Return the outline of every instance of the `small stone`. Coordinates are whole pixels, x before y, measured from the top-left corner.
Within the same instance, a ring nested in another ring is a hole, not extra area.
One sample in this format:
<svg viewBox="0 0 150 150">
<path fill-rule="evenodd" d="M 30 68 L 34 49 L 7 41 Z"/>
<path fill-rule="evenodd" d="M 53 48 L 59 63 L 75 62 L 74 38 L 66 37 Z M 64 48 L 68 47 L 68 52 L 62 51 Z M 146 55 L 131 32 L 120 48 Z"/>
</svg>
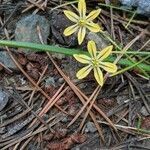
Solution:
<svg viewBox="0 0 150 150">
<path fill-rule="evenodd" d="M 60 121 L 63 123 L 67 123 L 68 121 L 68 117 L 66 116 Z"/>
<path fill-rule="evenodd" d="M 0 88 L 0 111 L 4 110 L 3 109 L 7 104 L 9 100 L 9 96 L 6 92 L 1 89 L 3 88 Z"/>
<path fill-rule="evenodd" d="M 145 107 L 146 106 L 143 106 L 140 111 L 143 116 L 149 116 L 150 115 Z"/>
<path fill-rule="evenodd" d="M 4 134 L 6 131 L 6 127 L 1 127 L 0 130 L 0 134 Z"/>
<path fill-rule="evenodd" d="M 49 35 L 50 31 L 50 24 L 48 20 L 43 16 L 37 15 L 37 14 L 35 15 L 30 15 L 26 17 L 21 18 L 21 19 L 17 24 L 15 32 L 15 37 L 16 41 L 29 42 L 37 43 L 41 43 L 38 33 L 37 28 L 39 25 L 42 37 L 44 43 L 47 44 L 47 39 Z M 28 51 L 30 51 L 29 49 Z"/>
<path fill-rule="evenodd" d="M 88 132 L 93 133 L 97 131 L 97 130 L 93 122 L 88 122 L 86 125 L 85 132 L 87 133 Z"/>
<path fill-rule="evenodd" d="M 47 77 L 49 78 L 45 79 L 45 87 L 53 86 L 56 87 L 56 83 L 54 79 L 54 77 Z"/>
<path fill-rule="evenodd" d="M 59 78 L 58 81 L 61 85 L 64 81 L 64 79 L 63 78 Z"/>
<path fill-rule="evenodd" d="M 137 7 L 137 13 L 144 15 L 148 17 L 150 16 L 150 0 L 120 0 L 121 3 L 123 3 L 121 4 L 130 8 L 133 7 Z"/>
<path fill-rule="evenodd" d="M 78 71 L 81 64 L 82 63 L 78 63 L 73 57 L 67 57 L 66 60 L 62 65 L 64 71 L 67 75 L 67 77 L 68 75 L 70 79 L 76 79 L 76 72 Z"/>
<path fill-rule="evenodd" d="M 137 0 L 120 0 L 122 4 L 127 6 L 130 7 L 135 6 L 135 5 L 137 2 Z"/>
<path fill-rule="evenodd" d="M 77 36 L 74 34 L 71 35 L 66 37 L 63 33 L 66 28 L 72 25 L 72 23 L 62 12 L 58 11 L 54 11 L 52 14 L 51 21 L 51 29 L 53 37 L 52 37 L 56 43 L 64 45 L 71 47 L 76 46 L 77 44 Z"/>
<path fill-rule="evenodd" d="M 98 50 L 101 50 L 109 45 L 110 42 L 103 37 L 102 36 L 100 33 L 98 34 L 91 32 L 90 31 L 87 35 L 87 38 L 86 36 L 87 41 L 93 40 L 96 44 Z"/>
<path fill-rule="evenodd" d="M 139 14 L 142 14 L 147 16 L 150 17 L 150 0 L 139 0 L 137 11 Z"/>
<path fill-rule="evenodd" d="M 18 69 L 16 65 L 14 63 L 9 55 L 6 51 L 0 51 L 0 62 L 6 66 L 8 68 L 12 70 L 16 70 L 17 72 Z"/>
</svg>

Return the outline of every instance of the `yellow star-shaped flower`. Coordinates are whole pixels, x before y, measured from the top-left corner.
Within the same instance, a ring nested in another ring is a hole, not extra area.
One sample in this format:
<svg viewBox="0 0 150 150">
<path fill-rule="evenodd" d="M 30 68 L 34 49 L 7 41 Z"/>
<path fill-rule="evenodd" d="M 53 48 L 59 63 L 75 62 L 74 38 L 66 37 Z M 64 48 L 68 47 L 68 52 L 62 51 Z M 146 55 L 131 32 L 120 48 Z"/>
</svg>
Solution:
<svg viewBox="0 0 150 150">
<path fill-rule="evenodd" d="M 73 12 L 66 10 L 65 9 L 64 13 L 67 17 L 69 19 L 76 24 L 73 25 L 68 27 L 64 30 L 64 35 L 67 36 L 71 35 L 72 34 L 77 31 L 78 31 L 78 41 L 79 45 L 83 42 L 86 32 L 86 28 L 90 30 L 92 32 L 97 32 L 101 31 L 101 29 L 99 25 L 95 23 L 92 22 L 100 13 L 101 10 L 100 9 L 96 10 L 93 10 L 93 11 L 89 13 L 90 14 L 86 16 L 86 5 L 85 0 L 79 0 L 78 5 L 78 9 L 79 15 L 78 15 Z"/>
<path fill-rule="evenodd" d="M 97 52 L 95 42 L 93 41 L 89 41 L 87 47 L 89 54 L 89 56 L 82 54 L 74 54 L 75 59 L 81 63 L 85 64 L 89 64 L 87 66 L 82 68 L 82 69 L 78 71 L 76 75 L 78 79 L 80 79 L 84 78 L 89 74 L 92 69 L 94 70 L 94 76 L 99 85 L 103 86 L 104 80 L 103 74 L 100 68 L 101 68 L 110 73 L 113 73 L 117 71 L 117 66 L 115 64 L 108 62 L 104 62 L 103 60 L 109 56 L 111 54 L 113 46 L 109 46 L 105 48 L 99 52 Z"/>
</svg>

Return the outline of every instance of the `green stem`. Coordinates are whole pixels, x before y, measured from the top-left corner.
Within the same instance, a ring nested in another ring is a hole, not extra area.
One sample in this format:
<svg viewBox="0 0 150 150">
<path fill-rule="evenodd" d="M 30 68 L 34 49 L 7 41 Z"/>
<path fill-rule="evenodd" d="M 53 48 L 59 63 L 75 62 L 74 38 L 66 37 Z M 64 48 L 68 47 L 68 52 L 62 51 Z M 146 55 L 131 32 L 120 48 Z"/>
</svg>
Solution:
<svg viewBox="0 0 150 150">
<path fill-rule="evenodd" d="M 142 56 L 146 55 L 150 55 L 150 52 L 144 51 L 140 52 L 142 51 L 128 51 L 124 52 L 127 54 L 131 54 L 138 55 L 136 54 L 140 55 L 144 55 Z M 122 51 L 114 51 L 111 53 L 118 54 L 122 54 Z"/>
<path fill-rule="evenodd" d="M 132 13 L 133 13 L 135 12 L 128 9 L 124 9 L 123 7 L 118 7 L 113 5 L 109 5 L 101 3 L 98 3 L 99 6 L 103 6 L 115 9 L 124 11 Z"/>
<path fill-rule="evenodd" d="M 71 55 L 71 56 L 75 54 L 83 54 L 88 55 L 88 52 L 82 50 L 72 49 L 65 48 L 61 47 L 53 46 L 48 45 L 40 44 L 25 42 L 12 41 L 4 40 L 0 40 L 0 44 L 1 46 L 5 46 L 17 48 L 23 48 L 30 49 L 34 51 L 38 51 L 42 52 L 40 51 L 50 52 L 59 53 L 67 55 Z M 122 59 L 117 63 L 124 66 L 131 66 L 135 64 L 132 61 L 124 59 Z M 149 65 L 143 64 L 145 63 L 141 63 L 136 66 L 139 67 L 140 67 L 146 71 L 150 72 L 150 68 Z M 113 57 L 111 56 L 107 58 L 107 61 L 113 62 L 116 58 L 117 57 Z"/>
</svg>

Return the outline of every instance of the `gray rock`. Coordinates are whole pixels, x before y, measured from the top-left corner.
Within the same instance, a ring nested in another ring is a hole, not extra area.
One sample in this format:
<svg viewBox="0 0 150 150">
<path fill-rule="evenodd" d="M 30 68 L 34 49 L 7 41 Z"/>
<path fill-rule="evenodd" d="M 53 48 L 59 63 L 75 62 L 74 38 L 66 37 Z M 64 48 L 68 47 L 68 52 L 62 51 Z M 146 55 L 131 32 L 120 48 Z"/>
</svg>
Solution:
<svg viewBox="0 0 150 150">
<path fill-rule="evenodd" d="M 143 14 L 149 17 L 150 17 L 150 0 L 139 0 L 138 5 L 137 11 L 138 13 Z"/>
<path fill-rule="evenodd" d="M 149 17 L 150 15 L 150 0 L 120 0 L 121 3 L 123 3 L 121 4 L 130 8 L 133 7 L 137 7 L 137 13 L 142 14 Z"/>
<path fill-rule="evenodd" d="M 120 106 L 122 103 L 125 103 L 131 100 L 127 97 L 129 96 L 124 95 L 120 95 L 118 96 L 117 96 L 116 100 L 117 98 L 117 102 Z"/>
<path fill-rule="evenodd" d="M 97 131 L 97 130 L 93 122 L 87 122 L 85 130 L 86 134 L 88 132 L 93 133 Z"/>
<path fill-rule="evenodd" d="M 100 33 L 98 34 L 91 32 L 90 31 L 87 35 L 86 40 L 87 38 L 87 41 L 93 40 L 96 44 L 98 50 L 100 50 L 108 46 L 110 42 L 103 37 L 102 36 Z"/>
<path fill-rule="evenodd" d="M 149 116 L 150 115 L 144 106 L 143 106 L 140 111 L 143 116 Z"/>
<path fill-rule="evenodd" d="M 66 37 L 63 33 L 66 28 L 72 25 L 72 22 L 60 11 L 55 11 L 52 13 L 51 22 L 51 27 L 52 35 L 53 35 L 52 37 L 56 43 L 58 43 L 62 45 L 66 45 L 68 47 L 73 47 L 77 45 L 77 38 L 76 34 L 72 34 L 72 35 Z"/>
<path fill-rule="evenodd" d="M 54 77 L 47 77 L 49 78 L 45 79 L 45 85 L 46 87 L 51 86 L 52 86 L 56 87 L 56 83 L 54 79 Z"/>
<path fill-rule="evenodd" d="M 28 42 L 41 43 L 39 37 L 37 29 L 38 25 L 39 26 L 41 30 L 41 33 L 43 41 L 46 45 L 47 41 L 47 39 L 49 35 L 50 31 L 50 24 L 48 20 L 43 16 L 35 15 L 29 15 L 29 16 L 21 18 L 21 19 L 17 24 L 15 32 L 15 37 L 16 41 Z"/>
<path fill-rule="evenodd" d="M 76 74 L 80 67 L 81 63 L 79 63 L 72 57 L 67 57 L 65 62 L 63 63 L 62 64 L 63 70 L 67 75 L 67 77 L 68 75 L 70 79 L 76 79 Z"/>
<path fill-rule="evenodd" d="M 10 69 L 13 70 L 18 70 L 17 66 L 16 66 L 12 60 L 9 55 L 6 51 L 0 51 L 0 62 Z"/>
<path fill-rule="evenodd" d="M 138 1 L 139 0 L 120 0 L 123 5 L 125 5 L 129 7 L 136 6 Z"/>
<path fill-rule="evenodd" d="M 6 131 L 6 127 L 1 127 L 0 130 L 0 134 L 4 134 Z"/>
<path fill-rule="evenodd" d="M 64 79 L 63 78 L 59 78 L 58 81 L 60 84 L 64 83 Z"/>
<path fill-rule="evenodd" d="M 4 110 L 3 109 L 7 104 L 9 100 L 9 96 L 6 92 L 1 89 L 3 88 L 0 88 L 0 111 Z"/>
</svg>

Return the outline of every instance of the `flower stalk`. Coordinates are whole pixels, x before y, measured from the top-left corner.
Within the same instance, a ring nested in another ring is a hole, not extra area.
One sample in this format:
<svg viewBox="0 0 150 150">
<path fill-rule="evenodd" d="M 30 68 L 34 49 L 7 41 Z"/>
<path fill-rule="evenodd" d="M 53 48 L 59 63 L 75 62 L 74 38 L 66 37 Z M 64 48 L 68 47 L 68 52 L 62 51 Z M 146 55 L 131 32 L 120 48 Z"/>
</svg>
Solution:
<svg viewBox="0 0 150 150">
<path fill-rule="evenodd" d="M 88 56 L 88 52 L 82 50 L 72 49 L 71 49 L 60 47 L 50 45 L 40 44 L 28 42 L 8 41 L 10 40 L 0 40 L 0 46 L 6 46 L 14 48 L 24 48 L 32 50 L 38 52 L 43 52 L 58 53 L 67 55 L 72 56 L 75 54 L 84 54 Z M 121 58 L 123 59 L 119 60 L 118 64 L 122 65 L 123 66 L 131 66 L 135 64 L 132 61 Z M 137 66 L 138 66 L 145 70 L 146 71 L 150 72 L 150 68 L 149 65 L 148 65 L 144 63 L 141 63 L 136 66 L 133 68 L 137 68 Z M 106 58 L 107 61 L 112 62 L 117 58 L 113 56 L 110 56 Z M 142 53 L 142 52 L 138 54 L 140 55 L 150 55 L 150 53 L 148 54 L 144 52 Z M 134 51 L 126 51 L 130 53 L 128 54 L 134 54 Z"/>
</svg>

